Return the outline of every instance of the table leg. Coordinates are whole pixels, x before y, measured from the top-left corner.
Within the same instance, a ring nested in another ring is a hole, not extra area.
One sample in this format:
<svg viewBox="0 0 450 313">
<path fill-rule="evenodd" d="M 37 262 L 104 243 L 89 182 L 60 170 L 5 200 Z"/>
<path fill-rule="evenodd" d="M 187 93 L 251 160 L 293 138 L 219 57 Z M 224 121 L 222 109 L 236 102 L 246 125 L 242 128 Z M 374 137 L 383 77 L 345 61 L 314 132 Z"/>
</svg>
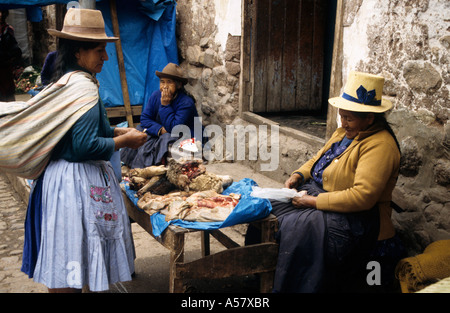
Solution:
<svg viewBox="0 0 450 313">
<path fill-rule="evenodd" d="M 205 231 L 207 230 L 201 232 L 201 243 L 202 257 L 204 257 L 208 255 L 210 255 L 210 235 L 209 231 Z"/>
<path fill-rule="evenodd" d="M 179 293 L 183 292 L 183 280 L 178 278 L 177 271 L 177 264 L 184 262 L 184 233 L 179 234 L 175 234 L 173 237 L 172 247 L 170 255 L 170 264 L 169 287 L 169 293 Z"/>
<path fill-rule="evenodd" d="M 278 226 L 278 220 L 269 220 L 261 223 L 261 240 L 263 243 L 268 242 L 275 242 L 275 234 L 277 230 Z M 260 273 L 260 293 L 271 293 L 273 288 L 273 283 L 275 271 Z"/>
</svg>

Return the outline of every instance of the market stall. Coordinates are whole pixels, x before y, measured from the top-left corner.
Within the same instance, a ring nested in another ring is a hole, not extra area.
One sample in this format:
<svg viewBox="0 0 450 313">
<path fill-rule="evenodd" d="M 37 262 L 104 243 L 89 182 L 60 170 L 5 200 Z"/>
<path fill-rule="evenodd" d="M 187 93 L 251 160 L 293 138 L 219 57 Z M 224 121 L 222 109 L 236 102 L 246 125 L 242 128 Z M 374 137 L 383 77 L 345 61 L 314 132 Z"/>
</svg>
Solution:
<svg viewBox="0 0 450 313">
<path fill-rule="evenodd" d="M 256 183 L 248 178 L 231 183 L 229 179 L 203 170 L 200 164 L 169 162 L 169 166 L 154 166 L 144 169 L 124 171 L 124 179 L 121 184 L 124 197 L 129 216 L 161 244 L 171 252 L 169 292 L 182 292 L 183 281 L 189 279 L 213 279 L 247 275 L 259 273 L 261 278 L 260 292 L 271 292 L 278 250 L 274 237 L 277 226 L 277 219 L 270 214 L 271 206 L 268 200 L 251 196 L 252 188 Z M 261 243 L 245 246 L 241 246 L 219 229 L 245 223 L 251 223 L 261 231 Z M 184 263 L 184 253 L 185 235 L 192 232 L 201 232 L 202 258 L 191 262 Z M 218 240 L 226 249 L 214 254 L 209 254 L 210 235 Z M 144 180 L 136 173 L 144 171 L 153 173 Z M 203 175 L 204 184 L 198 184 Z M 191 168 L 182 174 L 184 168 Z"/>
</svg>

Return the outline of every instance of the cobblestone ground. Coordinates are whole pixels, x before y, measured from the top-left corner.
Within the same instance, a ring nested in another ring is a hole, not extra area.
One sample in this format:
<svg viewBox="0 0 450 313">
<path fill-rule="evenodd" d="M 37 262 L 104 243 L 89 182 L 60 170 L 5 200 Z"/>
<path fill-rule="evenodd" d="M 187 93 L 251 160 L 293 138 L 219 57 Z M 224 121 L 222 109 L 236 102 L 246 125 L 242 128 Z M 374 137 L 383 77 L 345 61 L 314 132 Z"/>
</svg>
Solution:
<svg viewBox="0 0 450 313">
<path fill-rule="evenodd" d="M 4 174 L 0 173 L 0 293 L 38 293 L 47 292 L 47 288 L 40 284 L 36 283 L 20 270 L 22 261 L 22 255 L 24 236 L 24 223 L 26 211 L 26 204 L 17 197 L 9 181 Z"/>
</svg>

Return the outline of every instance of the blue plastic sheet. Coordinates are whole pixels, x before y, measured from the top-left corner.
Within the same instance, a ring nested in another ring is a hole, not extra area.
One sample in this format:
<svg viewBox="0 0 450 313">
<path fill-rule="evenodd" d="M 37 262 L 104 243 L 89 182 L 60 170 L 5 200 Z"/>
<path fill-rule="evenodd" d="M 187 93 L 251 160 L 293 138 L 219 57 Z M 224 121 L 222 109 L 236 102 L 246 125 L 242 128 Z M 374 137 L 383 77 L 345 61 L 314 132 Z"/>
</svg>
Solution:
<svg viewBox="0 0 450 313">
<path fill-rule="evenodd" d="M 129 1 L 117 1 L 117 10 L 122 50 L 123 54 L 128 89 L 131 105 L 145 105 L 152 92 L 159 89 L 159 80 L 154 71 L 160 71 L 170 62 L 178 64 L 178 53 L 175 33 L 176 21 L 176 1 L 165 1 L 155 8 L 153 13 L 143 8 L 144 3 L 153 3 L 155 0 L 148 0 L 144 2 L 136 0 Z M 109 59 L 104 65 L 101 73 L 97 75 L 100 84 L 99 93 L 106 107 L 124 106 L 124 104 L 115 44 L 111 43 L 106 47 Z M 101 10 L 105 21 L 106 34 L 113 37 L 113 31 L 110 10 L 109 1 L 99 1 L 96 8 Z"/>
<path fill-rule="evenodd" d="M 116 3 L 121 43 L 130 102 L 131 105 L 145 105 L 152 92 L 159 89 L 159 78 L 155 75 L 155 71 L 161 71 L 169 62 L 179 64 L 175 31 L 176 27 L 176 0 L 117 0 Z M 97 75 L 100 84 L 99 93 L 106 107 L 124 106 L 124 102 L 115 44 L 110 42 L 106 48 L 109 59 L 104 65 L 101 73 Z M 0 8 L 9 9 L 26 7 L 29 12 L 28 18 L 35 22 L 42 19 L 40 6 L 58 3 L 67 4 L 71 0 L 0 0 Z M 109 0 L 96 0 L 96 9 L 101 11 L 104 19 L 107 36 L 113 36 L 113 30 Z"/>
<path fill-rule="evenodd" d="M 73 0 L 0 0 L 0 8 L 1 10 L 6 9 L 12 9 L 28 7 L 35 6 L 39 6 L 37 7 L 49 5 L 57 3 L 63 4 L 71 1 Z"/>
<path fill-rule="evenodd" d="M 146 1 L 140 1 L 141 10 L 151 18 L 156 21 L 158 21 L 163 14 L 165 10 L 165 8 L 174 4 L 174 0 L 148 0 Z"/>
<path fill-rule="evenodd" d="M 242 194 L 238 204 L 230 214 L 226 220 L 221 222 L 191 222 L 178 219 L 169 221 L 165 221 L 165 215 L 160 213 L 156 213 L 150 216 L 154 236 L 159 237 L 167 227 L 171 224 L 186 228 L 202 230 L 209 230 L 227 227 L 239 224 L 246 223 L 267 217 L 270 213 L 272 209 L 269 199 L 256 198 L 251 196 L 252 187 L 257 185 L 255 181 L 249 178 L 245 178 L 231 185 L 221 194 L 228 195 L 231 193 Z M 128 198 L 137 206 L 138 199 L 136 196 L 136 192 L 130 189 L 127 183 L 122 182 Z"/>
</svg>

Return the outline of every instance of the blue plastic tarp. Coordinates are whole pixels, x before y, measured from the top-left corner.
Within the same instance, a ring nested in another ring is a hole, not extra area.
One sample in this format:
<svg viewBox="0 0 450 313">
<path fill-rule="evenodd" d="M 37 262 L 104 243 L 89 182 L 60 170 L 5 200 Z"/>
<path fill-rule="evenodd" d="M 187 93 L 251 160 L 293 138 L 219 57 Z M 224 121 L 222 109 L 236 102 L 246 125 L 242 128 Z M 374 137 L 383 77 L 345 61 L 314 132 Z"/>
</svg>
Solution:
<svg viewBox="0 0 450 313">
<path fill-rule="evenodd" d="M 62 3 L 62 4 L 70 2 L 72 0 L 0 0 L 0 9 L 10 9 L 21 8 L 29 6 L 44 6 L 58 3 Z"/>
<path fill-rule="evenodd" d="M 169 221 L 165 221 L 165 215 L 160 213 L 156 213 L 150 216 L 154 236 L 159 237 L 167 227 L 171 224 L 186 228 L 204 230 L 209 230 L 227 227 L 239 224 L 246 223 L 267 217 L 270 213 L 272 209 L 269 199 L 251 197 L 252 187 L 257 185 L 255 181 L 249 178 L 245 178 L 231 185 L 221 194 L 228 195 L 231 193 L 242 194 L 239 202 L 224 222 L 191 222 L 178 219 Z M 133 202 L 138 210 L 140 210 L 137 206 L 138 199 L 135 191 L 131 190 L 126 182 L 122 182 L 128 198 Z"/>
<path fill-rule="evenodd" d="M 117 9 L 121 42 L 124 59 L 126 78 L 131 105 L 144 105 L 154 90 L 159 89 L 159 80 L 154 71 L 160 71 L 170 62 L 178 64 L 178 52 L 175 34 L 176 20 L 176 1 L 165 1 L 157 6 L 142 7 L 144 2 L 136 0 L 130 1 L 117 1 Z M 105 62 L 102 72 L 97 75 L 100 85 L 100 96 L 107 107 L 124 106 L 123 98 L 115 44 L 111 43 L 106 46 L 110 61 Z M 109 1 L 99 1 L 96 8 L 101 10 L 105 21 L 106 32 L 109 36 L 113 36 L 113 31 L 110 12 Z M 157 0 L 151 0 L 144 3 L 155 3 Z"/>
<path fill-rule="evenodd" d="M 38 22 L 42 21 L 42 13 L 41 6 L 49 5 L 56 3 L 66 3 L 70 1 L 66 0 L 55 1 L 21 0 L 16 1 L 6 0 L 0 0 L 0 10 L 10 10 L 15 9 L 26 8 L 27 20 L 31 22 Z"/>
<path fill-rule="evenodd" d="M 131 105 L 145 105 L 152 92 L 159 88 L 159 80 L 154 71 L 160 71 L 170 62 L 178 64 L 178 53 L 175 33 L 176 23 L 176 0 L 116 0 L 119 27 L 128 91 Z M 100 95 L 106 107 L 124 106 L 124 102 L 115 44 L 110 42 L 106 47 L 109 57 L 109 61 L 105 62 L 102 72 L 97 75 L 100 85 Z M 31 18 L 35 21 L 39 20 L 40 7 L 57 3 L 68 3 L 73 1 L 67 0 L 0 0 L 0 7 L 10 8 L 27 7 L 27 11 L 34 12 Z M 111 18 L 110 0 L 97 0 L 96 9 L 101 10 L 105 23 L 106 32 L 109 36 L 113 36 L 113 30 Z"/>
</svg>

